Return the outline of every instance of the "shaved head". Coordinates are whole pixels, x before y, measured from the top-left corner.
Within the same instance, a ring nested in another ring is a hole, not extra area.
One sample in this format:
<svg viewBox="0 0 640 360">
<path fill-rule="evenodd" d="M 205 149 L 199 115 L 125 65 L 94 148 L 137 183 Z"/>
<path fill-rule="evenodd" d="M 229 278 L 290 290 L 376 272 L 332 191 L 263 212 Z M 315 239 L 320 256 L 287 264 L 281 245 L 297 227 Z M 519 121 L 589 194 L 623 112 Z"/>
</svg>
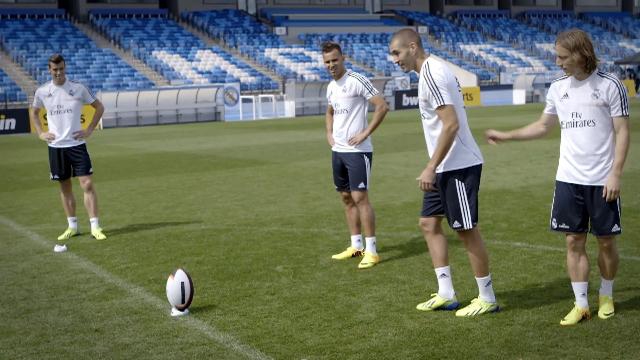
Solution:
<svg viewBox="0 0 640 360">
<path fill-rule="evenodd" d="M 405 47 L 409 46 L 411 43 L 415 43 L 416 47 L 420 49 L 423 49 L 422 41 L 418 33 L 414 30 L 410 28 L 405 28 L 407 29 L 402 29 L 396 32 L 393 36 L 391 40 L 392 42 L 396 40 L 398 45 Z"/>
<path fill-rule="evenodd" d="M 396 32 L 392 37 L 389 46 L 389 53 L 394 63 L 398 65 L 403 71 L 408 72 L 413 71 L 420 72 L 420 67 L 427 56 L 424 50 L 420 36 L 416 31 L 410 28 L 406 28 Z"/>
</svg>

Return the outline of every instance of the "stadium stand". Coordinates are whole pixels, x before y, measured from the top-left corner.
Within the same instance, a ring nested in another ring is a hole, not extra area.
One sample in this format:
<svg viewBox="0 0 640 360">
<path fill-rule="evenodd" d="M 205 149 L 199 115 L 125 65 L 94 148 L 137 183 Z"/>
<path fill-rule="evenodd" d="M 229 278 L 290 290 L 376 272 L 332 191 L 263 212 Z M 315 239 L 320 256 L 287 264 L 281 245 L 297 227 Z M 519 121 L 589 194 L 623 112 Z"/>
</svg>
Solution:
<svg viewBox="0 0 640 360">
<path fill-rule="evenodd" d="M 277 89 L 279 84 L 241 60 L 217 46 L 208 46 L 173 20 L 168 18 L 166 10 L 128 9 L 124 12 L 115 12 L 109 9 L 90 11 L 90 22 L 104 35 L 160 73 L 174 84 L 198 84 L 240 82 L 242 91 L 268 91 Z"/>
<path fill-rule="evenodd" d="M 316 81 L 321 80 L 328 81 L 330 78 L 323 64 L 318 45 L 300 44 L 288 44 L 280 37 L 270 32 L 269 28 L 245 12 L 223 10 L 221 11 L 203 11 L 183 13 L 182 18 L 194 26 L 204 31 L 213 38 L 221 40 L 228 46 L 236 49 L 242 54 L 252 59 L 261 65 L 271 70 L 284 79 L 295 79 L 299 81 Z M 374 75 L 372 72 L 347 61 L 347 67 L 370 77 Z"/>
<path fill-rule="evenodd" d="M 430 41 L 431 46 L 429 50 L 436 55 L 442 57 L 455 64 L 477 75 L 479 80 L 486 83 L 494 83 L 498 81 L 498 74 L 500 70 L 500 65 L 488 59 L 484 61 L 481 56 L 473 54 L 472 50 L 467 50 L 465 45 L 482 44 L 491 43 L 482 33 L 470 31 L 460 26 L 449 20 L 423 12 L 397 10 L 396 13 L 409 19 L 418 25 L 426 26 L 429 30 L 430 37 L 435 41 Z"/>
<path fill-rule="evenodd" d="M 268 21 L 275 26 L 292 27 L 300 26 L 307 27 L 354 27 L 401 26 L 405 24 L 384 14 L 372 14 L 361 8 L 357 9 L 331 8 L 267 8 L 260 9 L 260 16 Z"/>
<path fill-rule="evenodd" d="M 473 57 L 478 57 L 478 61 L 485 63 L 489 66 L 498 67 L 500 71 L 541 72 L 558 71 L 554 62 L 539 56 L 534 52 L 523 47 L 523 44 L 554 43 L 555 36 L 509 18 L 509 11 L 459 11 L 453 16 L 456 22 L 467 29 L 481 33 L 489 39 L 482 44 L 468 44 L 460 45 L 461 50 L 466 54 L 471 53 Z"/>
<path fill-rule="evenodd" d="M 627 39 L 622 33 L 614 32 L 588 21 L 593 19 L 587 15 L 585 20 L 580 19 L 571 12 L 563 11 L 528 11 L 522 15 L 523 21 L 530 25 L 538 28 L 553 34 L 572 28 L 579 28 L 590 34 L 596 47 L 596 51 L 601 61 L 600 66 L 604 71 L 614 72 L 615 67 L 614 62 L 615 60 L 623 57 L 632 55 L 640 49 L 640 42 L 636 39 Z M 535 48 L 544 56 L 551 61 L 555 56 L 553 49 L 553 42 L 535 44 Z"/>
<path fill-rule="evenodd" d="M 13 61 L 19 64 L 39 83 L 44 83 L 50 79 L 47 64 L 48 57 L 53 53 L 60 53 L 65 57 L 68 77 L 86 84 L 92 91 L 107 90 L 137 89 L 153 87 L 153 83 L 143 75 L 138 72 L 116 55 L 109 49 L 101 49 L 67 19 L 63 10 L 54 9 L 42 10 L 33 9 L 29 10 L 2 9 L 0 17 L 0 44 L 9 54 Z"/>
<path fill-rule="evenodd" d="M 0 68 L 0 103 L 15 102 L 22 102 L 27 101 L 27 96 L 17 84 Z"/>
</svg>

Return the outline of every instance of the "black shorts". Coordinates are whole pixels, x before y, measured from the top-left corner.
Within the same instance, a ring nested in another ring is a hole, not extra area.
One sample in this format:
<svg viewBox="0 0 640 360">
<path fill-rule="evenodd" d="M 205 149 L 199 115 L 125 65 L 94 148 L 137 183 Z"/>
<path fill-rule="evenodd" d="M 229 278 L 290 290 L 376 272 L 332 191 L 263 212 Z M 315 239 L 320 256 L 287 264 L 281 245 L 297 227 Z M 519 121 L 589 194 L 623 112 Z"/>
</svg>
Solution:
<svg viewBox="0 0 640 360">
<path fill-rule="evenodd" d="M 476 226 L 478 221 L 478 195 L 482 168 L 481 164 L 470 167 L 436 174 L 436 191 L 424 192 L 423 202 L 421 214 L 422 217 L 441 216 L 446 216 L 450 227 L 454 230 L 458 231 L 469 230 Z"/>
<path fill-rule="evenodd" d="M 74 146 L 61 148 L 48 147 L 49 154 L 50 174 L 50 180 L 61 181 L 71 178 L 71 177 L 91 175 L 93 173 L 91 161 L 89 154 L 87 150 L 86 144 L 82 144 Z"/>
<path fill-rule="evenodd" d="M 371 172 L 372 158 L 372 152 L 354 152 L 352 153 L 338 152 L 333 151 L 332 154 L 332 159 L 333 177 L 336 190 L 341 192 L 358 191 L 368 191 L 369 187 L 369 181 Z"/>
<path fill-rule="evenodd" d="M 596 236 L 607 236 L 620 234 L 622 230 L 621 225 L 621 201 L 619 197 L 616 201 L 608 202 L 602 197 L 603 186 L 581 185 L 556 181 L 552 206 L 550 225 L 551 230 L 567 233 L 585 233 L 590 232 Z"/>
</svg>

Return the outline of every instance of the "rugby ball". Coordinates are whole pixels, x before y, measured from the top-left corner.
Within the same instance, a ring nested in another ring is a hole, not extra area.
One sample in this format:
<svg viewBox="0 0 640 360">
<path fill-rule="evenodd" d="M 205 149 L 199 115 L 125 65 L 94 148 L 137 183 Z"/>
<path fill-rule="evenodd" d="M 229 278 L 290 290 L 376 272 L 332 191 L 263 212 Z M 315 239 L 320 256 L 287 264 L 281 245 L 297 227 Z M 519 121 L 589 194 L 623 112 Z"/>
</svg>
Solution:
<svg viewBox="0 0 640 360">
<path fill-rule="evenodd" d="M 169 303 L 175 308 L 180 311 L 184 311 L 188 309 L 193 299 L 194 289 L 192 280 L 189 274 L 180 268 L 169 276 L 166 286 L 166 293 Z"/>
</svg>

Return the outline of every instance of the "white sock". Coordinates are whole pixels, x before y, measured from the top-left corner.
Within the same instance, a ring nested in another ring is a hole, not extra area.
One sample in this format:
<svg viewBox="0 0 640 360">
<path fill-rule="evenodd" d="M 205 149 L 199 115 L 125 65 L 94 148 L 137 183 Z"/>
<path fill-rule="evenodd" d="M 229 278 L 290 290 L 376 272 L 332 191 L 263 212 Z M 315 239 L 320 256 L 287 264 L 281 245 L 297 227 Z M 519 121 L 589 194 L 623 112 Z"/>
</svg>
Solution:
<svg viewBox="0 0 640 360">
<path fill-rule="evenodd" d="M 599 292 L 599 295 L 612 297 L 613 289 L 613 284 L 614 280 L 607 280 L 601 277 L 601 284 Z"/>
<path fill-rule="evenodd" d="M 97 217 L 93 217 L 95 218 L 90 218 L 91 229 L 93 230 L 94 229 L 99 228 L 99 222 Z"/>
<path fill-rule="evenodd" d="M 73 229 L 76 230 L 77 230 L 78 227 L 77 222 L 77 217 L 67 217 L 68 225 L 68 227 Z"/>
<path fill-rule="evenodd" d="M 357 249 L 357 250 L 361 250 L 363 249 L 362 238 L 361 234 L 356 234 L 358 235 L 351 235 L 351 247 Z"/>
<path fill-rule="evenodd" d="M 372 237 L 365 237 L 366 246 L 365 251 L 369 253 L 371 253 L 375 255 L 377 254 L 376 243 L 376 237 L 374 236 Z"/>
<path fill-rule="evenodd" d="M 446 266 L 444 267 L 434 268 L 436 275 L 439 289 L 438 291 L 438 295 L 446 299 L 453 299 L 455 296 L 455 292 L 453 287 L 450 266 Z"/>
<path fill-rule="evenodd" d="M 478 277 L 475 278 L 478 286 L 479 292 L 479 297 L 480 299 L 490 303 L 495 303 L 496 299 L 492 285 L 491 273 L 485 277 L 478 278 Z"/>
<path fill-rule="evenodd" d="M 576 301 L 576 306 L 583 308 L 589 308 L 588 301 L 588 282 L 571 282 Z"/>
</svg>

